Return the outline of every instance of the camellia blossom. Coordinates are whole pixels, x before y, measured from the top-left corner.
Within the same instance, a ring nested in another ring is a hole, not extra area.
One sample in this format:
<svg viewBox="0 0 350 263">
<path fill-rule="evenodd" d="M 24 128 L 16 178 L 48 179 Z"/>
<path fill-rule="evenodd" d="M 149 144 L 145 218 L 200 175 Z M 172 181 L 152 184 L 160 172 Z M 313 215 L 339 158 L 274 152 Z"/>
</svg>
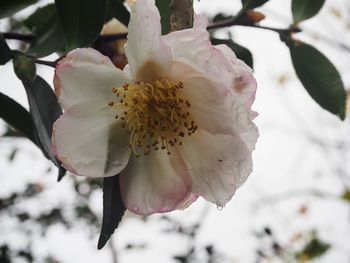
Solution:
<svg viewBox="0 0 350 263">
<path fill-rule="evenodd" d="M 251 69 L 234 54 L 226 45 L 213 46 L 210 41 L 205 18 L 195 15 L 193 28 L 161 35 L 160 15 L 153 0 L 137 0 L 131 8 L 131 18 L 128 28 L 128 39 L 125 49 L 129 64 L 122 71 L 115 67 L 109 59 L 93 49 L 87 48 L 73 50 L 57 66 L 54 80 L 55 90 L 65 113 L 55 122 L 52 140 L 55 152 L 65 168 L 74 174 L 92 177 L 107 177 L 119 174 L 120 185 L 123 201 L 128 209 L 134 213 L 143 215 L 185 208 L 200 196 L 222 207 L 231 199 L 235 191 L 246 179 L 252 170 L 252 154 L 258 135 L 257 127 L 251 122 L 257 114 L 250 109 L 255 97 L 256 85 Z"/>
</svg>

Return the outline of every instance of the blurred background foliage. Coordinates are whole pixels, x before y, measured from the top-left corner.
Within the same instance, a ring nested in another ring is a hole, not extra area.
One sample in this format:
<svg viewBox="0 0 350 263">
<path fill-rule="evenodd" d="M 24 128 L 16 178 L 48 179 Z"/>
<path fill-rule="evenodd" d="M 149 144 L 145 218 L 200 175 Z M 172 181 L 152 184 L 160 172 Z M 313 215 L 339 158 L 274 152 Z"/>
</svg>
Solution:
<svg viewBox="0 0 350 263">
<path fill-rule="evenodd" d="M 0 116 L 3 120 L 3 133 L 0 139 L 1 169 L 1 188 L 6 188 L 6 166 L 24 166 L 20 169 L 31 169 L 30 165 L 21 163 L 24 155 L 28 155 L 29 139 L 58 170 L 48 163 L 41 173 L 50 178 L 50 184 L 39 179 L 24 183 L 20 189 L 0 191 L 0 262 L 61 262 L 53 251 L 38 252 L 37 246 L 38 240 L 44 240 L 50 229 L 58 225 L 68 231 L 83 228 L 87 238 L 96 244 L 97 236 L 107 235 L 98 248 L 103 247 L 119 224 L 125 209 L 118 198 L 114 197 L 115 202 L 119 204 L 96 209 L 96 202 L 102 207 L 101 195 L 115 195 L 116 188 L 108 188 L 112 183 L 69 176 L 64 176 L 66 172 L 51 150 L 52 125 L 62 112 L 51 86 L 37 71 L 37 67 L 46 66 L 53 69 L 65 54 L 74 48 L 91 46 L 110 58 L 117 67 L 123 68 L 127 62 L 123 47 L 126 40 L 129 17 L 128 4 L 120 0 L 58 0 L 54 1 L 34 0 L 0 0 L 0 67 L 13 66 L 13 71 L 22 84 L 28 100 L 29 110 L 13 98 L 0 91 Z M 344 121 L 346 114 L 346 90 L 340 73 L 326 55 L 298 36 L 303 33 L 303 22 L 316 17 L 325 4 L 325 0 L 292 0 L 290 6 L 285 5 L 294 20 L 283 28 L 263 25 L 266 16 L 260 8 L 276 0 L 233 0 L 241 3 L 238 9 L 210 15 L 208 28 L 213 44 L 226 44 L 247 64 L 254 68 L 256 55 L 238 41 L 230 30 L 236 27 L 240 27 L 271 31 L 277 34 L 280 41 L 289 49 L 291 62 L 296 74 L 306 91 L 319 106 Z M 332 241 L 319 234 L 319 229 L 310 227 L 288 235 L 275 228 L 273 224 L 267 223 L 263 226 L 253 226 L 251 235 L 255 242 L 255 251 L 250 251 L 255 262 L 301 262 L 318 261 L 333 248 Z M 330 200 L 348 205 L 350 200 L 350 175 L 348 167 L 349 143 L 347 138 L 329 138 L 325 134 L 319 135 L 306 128 L 300 134 L 308 147 L 318 147 L 318 151 L 325 153 L 325 159 L 335 176 L 333 180 L 342 185 L 340 194 L 326 192 L 315 187 L 284 192 L 276 196 L 260 196 L 253 209 L 258 211 L 293 198 L 311 196 L 326 202 Z M 161 235 L 172 235 L 184 241 L 183 251 L 169 256 L 169 262 L 193 263 L 198 262 L 234 262 L 227 251 L 221 251 L 213 241 L 198 242 L 198 236 L 203 235 L 203 225 L 209 217 L 208 206 L 203 205 L 199 210 L 197 219 L 188 222 L 170 214 L 151 217 L 139 217 L 126 213 L 122 222 L 135 219 L 141 224 L 156 224 Z M 112 238 L 105 249 L 111 251 L 110 262 L 118 262 L 119 255 L 147 250 L 152 242 L 152 238 L 140 242 L 128 242 L 117 248 Z M 53 205 L 40 207 L 34 203 L 41 203 L 52 189 L 52 177 L 55 173 L 65 188 L 63 194 L 69 193 L 69 202 L 57 200 Z M 345 55 L 349 55 L 350 47 L 344 38 L 340 38 L 325 30 L 326 37 L 308 32 L 309 38 L 317 38 Z M 345 4 L 340 8 L 331 5 L 329 11 L 340 26 L 350 27 L 350 7 Z M 161 15 L 162 34 L 169 33 L 169 0 L 155 0 Z M 298 209 L 298 217 L 305 217 L 311 208 L 303 203 Z M 275 85 L 286 86 L 289 80 L 289 75 L 280 75 Z M 338 127 L 333 121 L 321 121 L 321 128 Z M 343 257 L 350 260 L 349 248 Z M 20 246 L 14 245 L 17 239 L 21 239 Z M 113 218 L 105 218 L 112 213 Z"/>
</svg>

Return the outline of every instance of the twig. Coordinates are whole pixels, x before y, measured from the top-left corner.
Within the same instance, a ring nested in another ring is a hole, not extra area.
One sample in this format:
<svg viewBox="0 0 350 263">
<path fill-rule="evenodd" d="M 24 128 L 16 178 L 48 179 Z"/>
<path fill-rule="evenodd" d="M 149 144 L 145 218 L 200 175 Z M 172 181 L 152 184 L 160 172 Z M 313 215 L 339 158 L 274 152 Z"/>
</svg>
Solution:
<svg viewBox="0 0 350 263">
<path fill-rule="evenodd" d="M 24 34 L 12 32 L 5 32 L 7 33 L 2 33 L 5 39 L 11 39 L 24 41 L 29 42 L 33 40 L 34 40 L 35 36 L 34 34 Z"/>
<path fill-rule="evenodd" d="M 5 39 L 12 39 L 16 40 L 27 41 L 29 42 L 35 39 L 36 36 L 33 34 L 25 34 L 13 32 L 4 32 L 2 33 Z M 118 39 L 122 39 L 127 37 L 127 33 L 119 33 L 117 34 L 100 35 L 97 41 L 101 40 L 104 41 L 113 41 Z"/>
<path fill-rule="evenodd" d="M 118 263 L 118 255 L 116 247 L 114 243 L 114 241 L 112 237 L 109 242 L 109 247 L 111 251 L 112 257 L 112 262 L 114 263 Z"/>
<path fill-rule="evenodd" d="M 241 17 L 240 15 L 236 15 L 238 16 L 230 17 L 229 18 L 219 21 L 215 22 L 211 24 L 207 27 L 207 30 L 211 30 L 218 29 L 226 27 L 234 26 L 243 23 L 237 21 L 241 19 Z M 251 21 L 250 23 L 252 24 Z"/>
<path fill-rule="evenodd" d="M 207 30 L 213 30 L 222 28 L 226 27 L 237 26 L 244 26 L 267 30 L 269 30 L 278 33 L 281 37 L 281 41 L 289 41 L 291 33 L 296 33 L 301 31 L 298 27 L 282 28 L 276 28 L 258 25 L 250 20 L 249 17 L 245 16 L 243 12 L 240 11 L 237 16 L 228 18 L 221 21 L 215 22 L 211 24 L 207 28 Z M 193 21 L 193 0 L 172 0 L 170 5 L 171 13 L 170 19 L 171 31 L 181 30 L 183 29 L 192 27 Z M 35 39 L 35 34 L 25 34 L 9 32 L 4 32 L 6 33 L 2 33 L 5 39 L 14 39 L 29 42 Z M 127 33 L 120 33 L 114 34 L 100 35 L 96 41 L 97 42 L 105 42 L 114 41 L 119 39 L 123 39 L 127 38 Z M 48 61 L 36 59 L 35 63 L 44 65 L 49 66 L 55 68 L 59 61 L 61 61 L 66 55 L 66 54 L 53 61 Z"/>
<path fill-rule="evenodd" d="M 49 61 L 36 59 L 35 62 L 37 64 L 39 64 L 49 66 L 55 68 L 57 64 L 56 61 Z"/>
<path fill-rule="evenodd" d="M 211 30 L 220 29 L 225 27 L 238 26 L 243 26 L 256 28 L 260 29 L 269 30 L 275 32 L 279 34 L 284 34 L 297 33 L 302 31 L 297 27 L 293 26 L 288 28 L 276 28 L 264 26 L 259 25 L 249 20 L 248 21 L 246 17 L 231 17 L 229 18 L 215 22 L 211 24 L 207 27 L 207 30 Z"/>
<path fill-rule="evenodd" d="M 65 58 L 67 54 L 65 54 L 61 56 L 54 61 L 55 66 L 63 59 Z"/>
<path fill-rule="evenodd" d="M 127 37 L 127 33 L 118 33 L 116 34 L 112 34 L 100 35 L 96 41 L 114 41 L 120 39 L 125 39 Z"/>
</svg>

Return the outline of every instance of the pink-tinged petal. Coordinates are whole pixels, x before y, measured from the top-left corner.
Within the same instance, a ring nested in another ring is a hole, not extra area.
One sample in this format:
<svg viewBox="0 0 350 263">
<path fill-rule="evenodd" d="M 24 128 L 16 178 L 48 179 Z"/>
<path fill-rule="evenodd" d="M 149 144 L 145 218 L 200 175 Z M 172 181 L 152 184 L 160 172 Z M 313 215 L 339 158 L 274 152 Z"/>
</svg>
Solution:
<svg viewBox="0 0 350 263">
<path fill-rule="evenodd" d="M 252 73 L 253 71 L 245 62 L 237 58 L 237 57 L 230 47 L 224 44 L 219 44 L 221 45 L 214 45 L 215 49 L 220 50 L 220 51 L 227 59 L 227 60 L 231 61 L 231 63 L 236 65 L 236 66 L 240 67 L 248 72 Z"/>
<path fill-rule="evenodd" d="M 210 55 L 210 51 L 212 48 L 210 41 L 208 32 L 206 31 L 207 23 L 207 19 L 203 16 L 195 15 L 194 20 L 194 27 L 192 28 L 179 31 L 175 31 L 168 34 L 162 37 L 163 39 L 171 48 L 174 60 L 178 61 L 182 61 L 187 63 L 194 67 L 199 66 L 197 65 L 208 59 Z"/>
<path fill-rule="evenodd" d="M 198 199 L 199 195 L 194 193 L 190 193 L 187 198 L 183 199 L 182 201 L 177 204 L 177 208 L 175 209 L 182 210 L 188 208 L 190 205 Z"/>
<path fill-rule="evenodd" d="M 180 31 L 173 32 L 163 37 L 164 41 L 171 47 L 173 54 L 173 59 L 176 61 L 182 61 L 191 66 L 211 80 L 216 81 L 222 90 L 228 89 L 232 89 L 247 107 L 250 108 L 255 98 L 256 82 L 252 74 L 252 70 L 243 62 L 237 58 L 231 49 L 224 45 L 213 46 L 210 41 L 209 35 L 206 29 L 207 24 L 204 18 L 196 15 L 194 28 Z"/>
<path fill-rule="evenodd" d="M 128 28 L 128 41 L 125 48 L 132 75 L 135 81 L 141 81 L 150 82 L 165 75 L 169 71 L 171 64 L 171 49 L 165 44 L 161 38 L 161 31 L 160 16 L 153 0 L 138 0 L 131 6 L 131 13 L 130 22 Z"/>
<path fill-rule="evenodd" d="M 256 112 L 252 111 L 244 105 L 240 103 L 236 103 L 232 108 L 233 123 L 236 133 L 240 135 L 241 138 L 248 148 L 251 151 L 255 149 L 255 145 L 258 137 L 259 137 L 259 133 L 257 128 L 255 124 L 253 123 L 253 119 L 257 116 Z"/>
<path fill-rule="evenodd" d="M 191 105 L 189 110 L 193 119 L 200 128 L 205 129 L 213 133 L 232 133 L 232 114 L 229 108 L 228 109 L 230 96 L 228 95 L 233 91 L 223 89 L 219 84 L 211 80 L 188 65 L 183 62 L 174 62 L 170 73 L 169 78 L 175 81 L 180 81 L 184 84 L 184 88 L 180 91 L 182 97 L 187 98 Z"/>
<path fill-rule="evenodd" d="M 252 151 L 256 148 L 255 147 L 257 140 L 259 136 L 259 132 L 257 127 L 254 125 L 252 125 L 251 129 L 250 129 L 247 131 L 240 134 L 241 138 L 244 142 L 249 150 Z"/>
<path fill-rule="evenodd" d="M 220 51 L 222 50 L 215 48 L 217 47 L 212 46 L 209 59 L 200 64 L 199 66 L 203 72 L 205 72 L 209 79 L 215 79 L 219 84 L 221 88 L 233 90 L 234 88 L 234 84 L 237 78 L 241 77 L 238 67 L 233 64 L 231 60 L 226 57 L 227 56 Z"/>
<path fill-rule="evenodd" d="M 241 62 L 229 48 L 225 45 L 213 46 L 210 41 L 210 36 L 206 29 L 207 25 L 207 21 L 205 17 L 196 15 L 193 28 L 180 31 L 171 32 L 171 33 L 163 37 L 164 41 L 171 47 L 173 54 L 173 59 L 176 61 L 180 61 L 185 63 L 196 69 L 199 72 L 207 76 L 207 77 L 220 83 L 221 89 L 232 89 L 232 80 L 239 75 L 235 65 L 233 68 L 232 64 L 239 64 L 239 67 L 243 67 L 244 62 Z M 251 69 L 245 65 L 247 71 L 251 74 Z M 229 49 L 229 54 L 228 52 L 225 48 Z"/>
<path fill-rule="evenodd" d="M 251 153 L 239 136 L 235 136 L 219 134 L 215 135 L 209 133 L 203 130 L 199 130 L 190 137 L 185 137 L 183 145 L 177 148 L 185 161 L 192 180 L 192 192 L 201 196 L 219 206 L 224 206 L 232 197 L 237 189 L 246 179 L 252 170 L 252 164 Z"/>
<path fill-rule="evenodd" d="M 231 93 L 231 89 L 223 89 L 215 79 L 210 79 L 205 75 L 195 69 L 195 68 L 183 62 L 174 61 L 172 65 L 171 70 L 167 77 L 172 80 L 177 82 L 181 82 L 184 84 L 183 95 L 187 98 L 197 99 L 196 97 L 192 98 L 192 97 L 197 95 L 201 98 L 209 102 L 214 103 L 222 103 L 227 97 Z"/>
<path fill-rule="evenodd" d="M 250 109 L 246 107 L 232 89 L 226 89 L 222 87 L 222 85 L 214 80 L 210 79 L 197 71 L 190 66 L 182 62 L 174 62 L 170 74 L 169 78 L 173 80 L 183 82 L 184 88 L 180 91 L 183 97 L 189 100 L 191 107 L 188 109 L 191 115 L 196 124 L 200 129 L 204 129 L 214 134 L 218 133 L 227 134 L 236 134 L 248 132 L 255 127 L 251 120 L 255 117 Z"/>
<path fill-rule="evenodd" d="M 134 213 L 144 215 L 167 212 L 177 209 L 184 208 L 184 206 L 195 200 L 190 190 L 190 186 L 182 179 L 187 177 L 187 174 L 178 174 L 177 172 L 183 172 L 187 173 L 187 170 L 181 167 L 174 168 L 173 166 L 179 166 L 183 165 L 181 161 L 176 161 L 171 165 L 171 157 L 167 155 L 164 151 L 153 151 L 148 155 L 137 158 L 132 156 L 128 165 L 120 174 L 121 190 L 123 201 L 127 208 Z"/>
<path fill-rule="evenodd" d="M 91 48 L 83 48 L 71 51 L 64 59 L 60 61 L 56 68 L 54 82 L 55 90 L 60 102 L 61 106 L 66 109 L 77 103 L 100 100 L 102 102 L 107 102 L 113 98 L 112 87 L 119 87 L 128 82 L 131 82 L 130 78 L 123 72 L 115 67 L 108 57 L 104 56 L 97 51 Z"/>
<path fill-rule="evenodd" d="M 251 152 L 255 147 L 256 142 L 259 135 L 258 131 L 252 120 L 256 117 L 256 113 L 251 110 L 248 98 L 237 94 L 231 87 L 224 89 L 223 79 L 218 83 L 216 79 L 205 76 L 184 62 L 174 62 L 170 74 L 169 78 L 178 81 L 184 82 L 184 87 L 181 91 L 183 97 L 187 98 L 191 104 L 190 111 L 191 115 L 199 129 L 203 129 L 213 134 L 223 134 L 235 136 L 239 136 L 242 141 L 247 145 L 245 145 Z M 243 92 L 250 93 L 255 96 L 256 82 L 252 76 L 249 68 L 238 62 L 239 66 L 231 70 L 238 72 L 242 71 L 249 79 L 253 83 L 251 87 L 247 87 Z M 230 81 L 235 80 L 235 74 L 228 73 L 223 76 Z M 228 68 L 235 66 L 229 61 L 224 61 Z M 222 58 L 222 53 L 217 49 L 218 58 Z M 235 60 L 233 52 L 231 58 Z M 243 81 L 242 85 L 247 84 Z"/>
<path fill-rule="evenodd" d="M 237 58 L 233 51 L 226 45 L 218 45 L 214 47 L 221 52 L 223 56 L 219 59 L 228 61 L 230 63 L 226 67 L 229 73 L 231 69 L 234 73 L 233 78 L 229 79 L 234 92 L 242 101 L 249 109 L 251 107 L 255 99 L 255 95 L 257 87 L 256 81 L 252 73 L 252 69 L 248 66 L 241 60 Z"/>
<path fill-rule="evenodd" d="M 126 129 L 122 128 L 122 123 L 114 119 L 116 114 L 115 109 L 109 107 L 98 102 L 85 102 L 79 103 L 67 109 L 65 113 L 58 119 L 54 125 L 52 143 L 58 158 L 66 169 L 75 174 L 91 177 L 103 177 L 116 175 L 126 166 L 131 152 L 128 146 Z"/>
</svg>

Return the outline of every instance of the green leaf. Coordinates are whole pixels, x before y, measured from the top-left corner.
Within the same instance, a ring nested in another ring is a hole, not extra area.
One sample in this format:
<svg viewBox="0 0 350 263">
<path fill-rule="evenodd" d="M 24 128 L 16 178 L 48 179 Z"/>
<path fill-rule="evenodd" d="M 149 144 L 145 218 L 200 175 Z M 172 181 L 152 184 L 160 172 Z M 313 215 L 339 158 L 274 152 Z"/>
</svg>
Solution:
<svg viewBox="0 0 350 263">
<path fill-rule="evenodd" d="M 93 43 L 97 38 L 102 29 L 106 17 L 107 5 L 107 0 L 77 0 L 73 1 L 69 0 L 55 0 L 56 7 L 66 46 L 66 50 L 71 50 L 77 47 L 84 47 Z"/>
<path fill-rule="evenodd" d="M 13 128 L 18 131 L 29 139 L 33 142 L 36 143 L 34 132 L 34 127 L 32 119 L 30 113 L 23 107 L 11 98 L 4 94 L 0 92 L 0 117 Z"/>
<path fill-rule="evenodd" d="M 24 80 L 33 81 L 36 76 L 36 67 L 35 63 L 33 59 L 26 56 L 19 52 L 14 52 L 13 65 L 15 73 L 19 79 Z"/>
<path fill-rule="evenodd" d="M 102 249 L 107 242 L 114 231 L 118 226 L 124 214 L 126 209 L 123 203 L 120 190 L 119 175 L 116 175 L 112 177 L 105 177 L 103 184 L 103 219 L 102 226 L 97 248 Z"/>
<path fill-rule="evenodd" d="M 12 53 L 9 47 L 6 42 L 6 41 L 1 33 L 0 34 L 0 65 L 3 65 L 6 64 L 10 59 L 11 61 Z"/>
<path fill-rule="evenodd" d="M 170 4 L 171 0 L 156 0 L 156 5 L 158 9 L 161 16 L 161 18 L 162 34 L 164 35 L 170 32 Z"/>
<path fill-rule="evenodd" d="M 244 10 L 254 9 L 263 5 L 270 0 L 241 0 L 243 8 L 242 6 L 243 11 Z"/>
<path fill-rule="evenodd" d="M 62 110 L 52 89 L 48 83 L 43 79 L 37 75 L 33 81 L 22 81 L 26 91 L 30 108 L 30 112 L 32 116 L 33 121 L 37 137 L 43 147 L 43 151 L 44 155 L 54 162 L 56 166 L 61 167 L 60 163 L 53 153 L 51 145 L 51 140 L 53 125 L 54 123 L 62 113 Z"/>
<path fill-rule="evenodd" d="M 326 243 L 319 239 L 318 238 L 317 236 L 314 236 L 305 246 L 300 252 L 296 253 L 296 258 L 302 261 L 302 260 L 306 259 L 309 261 L 319 257 L 323 255 L 329 250 L 330 246 L 330 245 Z"/>
<path fill-rule="evenodd" d="M 113 17 L 117 19 L 119 21 L 126 26 L 128 26 L 130 18 L 130 14 L 128 10 L 126 8 L 121 0 L 110 0 L 108 1 L 107 16 L 107 21 L 111 19 Z"/>
<path fill-rule="evenodd" d="M 231 39 L 223 39 L 211 38 L 211 41 L 213 45 L 225 44 L 226 45 L 233 50 L 233 51 L 239 59 L 243 60 L 246 64 L 252 68 L 253 68 L 253 57 L 251 52 L 246 48 L 236 43 Z"/>
<path fill-rule="evenodd" d="M 298 77 L 309 94 L 321 107 L 338 116 L 341 120 L 345 120 L 346 100 L 346 92 L 340 75 L 335 67 L 325 56 L 312 46 L 301 42 L 295 42 L 289 45 L 292 60 L 294 68 Z"/>
<path fill-rule="evenodd" d="M 342 194 L 341 197 L 342 199 L 348 202 L 350 202 L 350 189 L 346 189 Z"/>
<path fill-rule="evenodd" d="M 39 0 L 2 0 L 0 3 L 0 19 L 6 17 L 8 17 L 21 10 L 37 2 Z"/>
<path fill-rule="evenodd" d="M 60 168 L 59 166 L 59 171 L 57 181 L 60 182 L 66 174 L 67 170 L 61 166 Z"/>
<path fill-rule="evenodd" d="M 29 54 L 36 57 L 41 57 L 49 55 L 54 52 L 58 52 L 64 50 L 63 33 L 60 27 L 57 14 L 56 9 L 54 4 L 50 4 L 43 7 L 39 8 L 30 16 L 23 22 L 23 25 L 28 28 L 31 32 L 35 34 L 35 39 L 30 43 L 30 47 L 28 51 Z"/>
<path fill-rule="evenodd" d="M 314 16 L 319 12 L 323 5 L 325 1 L 326 0 L 293 0 L 292 3 L 292 11 L 294 23 L 296 24 L 302 21 L 310 18 Z"/>
</svg>

